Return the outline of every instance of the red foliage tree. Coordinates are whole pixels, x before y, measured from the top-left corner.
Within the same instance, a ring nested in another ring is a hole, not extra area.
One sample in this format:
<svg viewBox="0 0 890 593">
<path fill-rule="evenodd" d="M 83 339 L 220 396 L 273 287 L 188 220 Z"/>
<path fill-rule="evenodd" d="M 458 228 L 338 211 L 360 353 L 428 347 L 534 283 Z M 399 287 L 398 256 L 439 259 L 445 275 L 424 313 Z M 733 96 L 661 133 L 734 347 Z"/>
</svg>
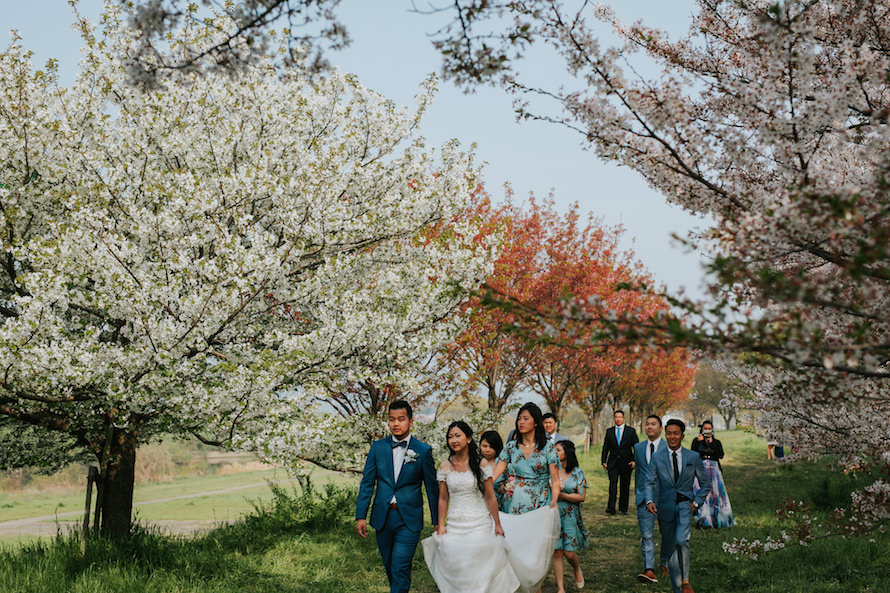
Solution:
<svg viewBox="0 0 890 593">
<path fill-rule="evenodd" d="M 691 386 L 690 354 L 684 351 L 641 350 L 619 342 L 596 342 L 591 324 L 575 321 L 586 308 L 605 307 L 619 315 L 633 314 L 647 319 L 667 305 L 656 297 L 624 288 L 650 278 L 631 252 L 619 248 L 622 229 L 606 227 L 592 216 L 582 221 L 577 204 L 563 215 L 555 210 L 552 199 L 540 204 L 532 198 L 524 209 L 511 203 L 492 213 L 492 225 L 498 226 L 505 235 L 503 250 L 486 285 L 490 294 L 469 304 L 469 325 L 447 352 L 457 370 L 486 393 L 488 409 L 500 415 L 510 397 L 526 388 L 542 397 L 551 411 L 558 415 L 568 403 L 579 403 L 595 432 L 603 405 L 618 398 L 641 410 L 662 409 Z M 540 324 L 545 319 L 558 320 L 551 326 Z M 566 306 L 575 310 L 575 315 L 565 316 Z"/>
</svg>

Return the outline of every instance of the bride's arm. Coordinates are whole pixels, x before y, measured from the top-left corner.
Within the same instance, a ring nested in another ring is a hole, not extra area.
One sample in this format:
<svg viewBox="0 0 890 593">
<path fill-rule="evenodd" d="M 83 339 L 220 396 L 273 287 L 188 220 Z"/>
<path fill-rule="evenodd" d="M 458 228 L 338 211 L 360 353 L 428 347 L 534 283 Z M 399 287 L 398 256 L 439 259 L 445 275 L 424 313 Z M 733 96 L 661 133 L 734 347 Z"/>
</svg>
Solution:
<svg viewBox="0 0 890 593">
<path fill-rule="evenodd" d="M 449 491 L 446 482 L 442 473 L 450 470 L 450 463 L 446 461 L 441 464 L 439 472 L 440 479 L 439 484 L 438 511 L 438 523 L 436 527 L 436 531 L 440 536 L 446 533 L 445 521 L 449 504 Z"/>
</svg>

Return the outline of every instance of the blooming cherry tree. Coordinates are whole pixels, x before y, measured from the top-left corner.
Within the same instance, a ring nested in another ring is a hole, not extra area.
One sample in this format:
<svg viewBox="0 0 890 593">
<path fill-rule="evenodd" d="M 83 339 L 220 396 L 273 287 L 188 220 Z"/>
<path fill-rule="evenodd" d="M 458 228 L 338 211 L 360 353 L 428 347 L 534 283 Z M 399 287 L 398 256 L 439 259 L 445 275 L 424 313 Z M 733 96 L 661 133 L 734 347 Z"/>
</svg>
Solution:
<svg viewBox="0 0 890 593">
<path fill-rule="evenodd" d="M 447 71 L 465 83 L 493 82 L 521 95 L 517 106 L 523 116 L 557 122 L 575 129 L 601 157 L 635 169 L 670 202 L 714 222 L 690 243 L 712 254 L 709 304 L 673 298 L 674 305 L 687 314 L 684 325 L 668 314 L 648 328 L 616 322 L 613 329 L 652 341 L 667 327 L 678 340 L 718 355 L 747 353 L 747 381 L 773 438 L 795 445 L 799 457 L 844 449 L 842 464 L 847 471 L 874 471 L 875 484 L 855 494 L 856 534 L 885 526 L 890 460 L 890 302 L 890 227 L 887 223 L 890 131 L 890 3 L 885 0 L 787 0 L 699 0 L 688 33 L 675 41 L 650 25 L 621 23 L 607 5 L 549 0 L 498 2 L 468 0 L 454 3 L 460 14 L 438 39 Z M 523 76 L 519 60 L 534 42 L 553 48 L 577 83 L 557 90 L 538 87 Z M 595 20 L 610 26 L 623 42 L 618 48 L 601 45 Z M 656 76 L 641 75 L 654 65 L 660 70 Z M 556 101 L 550 107 L 537 99 Z"/>
<path fill-rule="evenodd" d="M 155 91 L 144 92 L 128 85 L 127 63 L 138 44 L 114 10 L 105 13 L 99 30 L 82 23 L 86 46 L 79 76 L 69 88 L 60 86 L 51 67 L 35 71 L 19 40 L 0 54 L 0 210 L 2 273 L 0 277 L 0 404 L 2 460 L 6 464 L 33 462 L 36 455 L 13 444 L 22 434 L 51 452 L 64 444 L 99 460 L 102 474 L 102 531 L 123 536 L 130 526 L 136 446 L 158 433 L 192 434 L 207 442 L 254 449 L 264 455 L 291 459 L 315 445 L 331 426 L 315 398 L 335 381 L 372 380 L 392 367 L 404 368 L 454 335 L 460 324 L 453 312 L 490 271 L 494 244 L 476 240 L 478 222 L 461 214 L 472 203 L 479 176 L 470 156 L 450 143 L 437 152 L 427 147 L 415 129 L 436 88 L 433 80 L 421 87 L 416 112 L 401 109 L 342 73 L 311 82 L 296 76 L 283 78 L 268 61 L 233 76 L 182 72 Z M 217 43 L 216 30 L 195 23 L 178 34 L 192 48 Z"/>
</svg>

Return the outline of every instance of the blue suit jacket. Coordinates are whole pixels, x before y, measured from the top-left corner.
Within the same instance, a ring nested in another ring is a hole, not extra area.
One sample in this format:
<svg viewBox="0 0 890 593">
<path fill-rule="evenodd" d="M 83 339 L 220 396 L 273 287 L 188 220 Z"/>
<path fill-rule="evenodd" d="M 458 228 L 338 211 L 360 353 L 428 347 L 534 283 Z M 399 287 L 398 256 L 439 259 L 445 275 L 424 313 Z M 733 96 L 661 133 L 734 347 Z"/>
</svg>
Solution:
<svg viewBox="0 0 890 593">
<path fill-rule="evenodd" d="M 638 507 L 647 503 L 646 482 L 646 472 L 650 464 L 646 457 L 646 451 L 649 445 L 649 441 L 647 439 L 634 445 L 634 454 L 635 470 L 634 475 L 635 505 Z M 667 448 L 666 441 L 662 438 L 655 453 Z M 657 500 L 658 494 L 656 490 L 653 500 Z"/>
<path fill-rule="evenodd" d="M 438 499 L 438 487 L 431 447 L 415 438 L 411 438 L 408 448 L 416 453 L 415 460 L 409 463 L 403 463 L 398 481 L 394 481 L 394 470 L 392 456 L 391 436 L 372 443 L 360 483 L 356 514 L 356 520 L 365 518 L 371 505 L 370 525 L 376 530 L 382 529 L 387 519 L 391 499 L 395 496 L 398 506 L 394 512 L 399 512 L 407 528 L 418 533 L 423 529 L 423 506 L 421 486 L 425 485 L 432 523 L 437 525 Z"/>
<path fill-rule="evenodd" d="M 711 485 L 699 454 L 686 448 L 681 448 L 682 454 L 680 473 L 678 481 L 674 484 L 672 463 L 669 446 L 659 447 L 646 470 L 646 501 L 655 501 L 657 508 L 657 515 L 660 520 L 670 520 L 674 518 L 677 507 L 677 495 L 681 494 L 698 506 L 702 504 L 709 493 Z M 697 476 L 700 488 L 697 493 L 693 495 L 693 481 Z M 688 504 L 684 501 L 679 504 Z"/>
</svg>

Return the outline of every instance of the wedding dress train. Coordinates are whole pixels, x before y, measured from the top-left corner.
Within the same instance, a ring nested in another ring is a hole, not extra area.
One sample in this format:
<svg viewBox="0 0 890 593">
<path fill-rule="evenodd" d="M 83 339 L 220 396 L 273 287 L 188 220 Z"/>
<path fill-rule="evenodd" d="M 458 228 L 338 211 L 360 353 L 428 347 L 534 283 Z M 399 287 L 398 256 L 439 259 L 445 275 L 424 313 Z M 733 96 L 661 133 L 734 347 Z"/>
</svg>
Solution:
<svg viewBox="0 0 890 593">
<path fill-rule="evenodd" d="M 506 537 L 496 537 L 488 508 L 471 472 L 439 471 L 438 480 L 447 482 L 449 494 L 449 504 L 445 535 L 434 534 L 421 542 L 426 563 L 441 593 L 534 593 L 547 574 L 554 547 L 559 535 L 559 518 L 557 508 L 544 507 L 519 515 L 500 513 L 499 517 Z M 484 478 L 490 478 L 492 474 L 490 466 L 482 468 Z"/>
<path fill-rule="evenodd" d="M 560 522 L 558 509 L 545 506 L 519 515 L 500 513 L 500 521 L 505 533 L 508 560 L 520 582 L 517 593 L 535 593 L 538 589 L 548 573 L 553 552 L 560 535 Z"/>
<path fill-rule="evenodd" d="M 477 486 L 475 476 L 469 471 L 461 472 L 440 470 L 438 479 L 447 483 L 449 495 L 449 506 L 446 525 L 446 533 L 442 535 L 434 534 L 421 542 L 426 563 L 441 593 L 514 593 L 521 584 L 508 560 L 505 538 L 494 535 L 494 525 L 487 506 Z M 490 466 L 482 468 L 484 478 L 490 478 L 492 474 Z"/>
</svg>

